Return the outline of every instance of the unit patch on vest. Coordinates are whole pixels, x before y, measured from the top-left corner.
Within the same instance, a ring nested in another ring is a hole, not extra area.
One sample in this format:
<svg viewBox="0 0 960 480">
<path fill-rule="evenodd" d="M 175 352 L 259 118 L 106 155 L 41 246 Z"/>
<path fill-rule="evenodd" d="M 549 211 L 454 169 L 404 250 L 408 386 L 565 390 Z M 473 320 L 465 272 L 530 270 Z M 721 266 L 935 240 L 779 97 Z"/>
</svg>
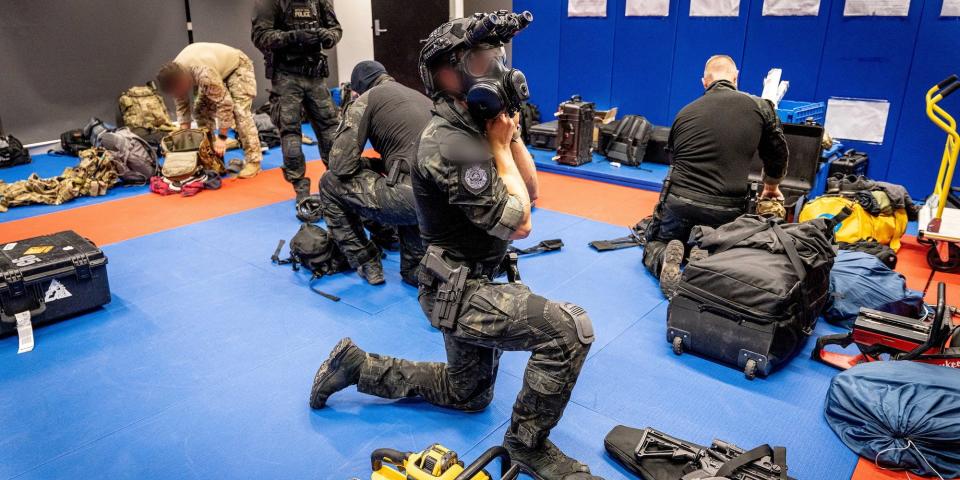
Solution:
<svg viewBox="0 0 960 480">
<path fill-rule="evenodd" d="M 467 190 L 473 194 L 478 195 L 484 192 L 490 184 L 490 177 L 488 169 L 482 165 L 476 165 L 462 170 L 462 183 Z"/>
</svg>

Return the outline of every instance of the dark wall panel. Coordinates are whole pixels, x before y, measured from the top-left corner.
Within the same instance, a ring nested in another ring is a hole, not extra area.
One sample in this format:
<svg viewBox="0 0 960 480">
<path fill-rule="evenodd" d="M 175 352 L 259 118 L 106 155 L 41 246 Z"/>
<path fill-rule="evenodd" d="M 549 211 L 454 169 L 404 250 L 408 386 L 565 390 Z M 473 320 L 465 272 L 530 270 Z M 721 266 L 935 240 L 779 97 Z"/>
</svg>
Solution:
<svg viewBox="0 0 960 480">
<path fill-rule="evenodd" d="M 81 126 L 93 115 L 113 122 L 116 116 L 118 95 L 128 87 L 149 81 L 163 62 L 173 57 L 187 43 L 182 0 L 137 1 L 121 0 L 86 0 L 82 2 L 57 0 L 4 0 L 0 36 L 0 56 L 6 65 L 0 73 L 0 113 L 5 129 L 28 143 L 54 139 L 63 131 Z"/>
<path fill-rule="evenodd" d="M 253 44 L 251 38 L 251 25 L 252 13 L 255 0 L 190 0 L 194 34 L 194 40 L 198 42 L 214 42 L 227 44 L 243 50 L 253 61 L 256 69 L 259 95 L 255 105 L 265 102 L 270 83 L 265 77 L 265 71 L 262 54 Z M 336 86 L 338 77 L 337 68 L 336 49 L 326 51 L 329 58 L 330 74 L 328 81 L 329 86 Z"/>
</svg>

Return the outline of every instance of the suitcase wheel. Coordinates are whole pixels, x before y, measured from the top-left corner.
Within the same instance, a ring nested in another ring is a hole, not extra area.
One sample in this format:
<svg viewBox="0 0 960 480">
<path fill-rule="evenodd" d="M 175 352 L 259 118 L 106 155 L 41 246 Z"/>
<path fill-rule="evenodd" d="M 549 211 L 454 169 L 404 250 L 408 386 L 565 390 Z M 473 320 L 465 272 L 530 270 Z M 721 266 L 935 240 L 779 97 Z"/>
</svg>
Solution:
<svg viewBox="0 0 960 480">
<path fill-rule="evenodd" d="M 675 336 L 672 341 L 672 346 L 673 352 L 677 355 L 681 355 L 683 352 L 683 339 L 679 336 Z"/>
<path fill-rule="evenodd" d="M 745 377 L 749 380 L 753 380 L 756 378 L 757 368 L 757 363 L 754 359 L 749 359 L 746 363 L 744 370 Z"/>
</svg>

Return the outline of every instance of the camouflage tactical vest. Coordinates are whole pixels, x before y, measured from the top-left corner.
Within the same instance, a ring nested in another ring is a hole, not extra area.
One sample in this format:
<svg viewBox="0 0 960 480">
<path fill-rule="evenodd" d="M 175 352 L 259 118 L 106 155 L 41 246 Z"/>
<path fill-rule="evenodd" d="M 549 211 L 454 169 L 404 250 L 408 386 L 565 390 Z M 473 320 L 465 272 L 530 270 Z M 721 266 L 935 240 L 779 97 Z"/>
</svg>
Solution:
<svg viewBox="0 0 960 480">
<path fill-rule="evenodd" d="M 59 205 L 81 196 L 102 196 L 117 183 L 118 175 L 111 153 L 101 148 L 92 148 L 79 152 L 80 161 L 76 167 L 67 167 L 59 177 L 41 178 L 35 173 L 26 179 L 8 184 L 0 181 L 0 212 L 4 212 L 10 207 L 33 204 Z"/>
<path fill-rule="evenodd" d="M 177 128 L 171 121 L 164 100 L 152 86 L 136 86 L 129 89 L 120 96 L 118 102 L 123 126 L 133 129 L 141 128 L 151 132 L 158 130 L 172 131 Z"/>
</svg>

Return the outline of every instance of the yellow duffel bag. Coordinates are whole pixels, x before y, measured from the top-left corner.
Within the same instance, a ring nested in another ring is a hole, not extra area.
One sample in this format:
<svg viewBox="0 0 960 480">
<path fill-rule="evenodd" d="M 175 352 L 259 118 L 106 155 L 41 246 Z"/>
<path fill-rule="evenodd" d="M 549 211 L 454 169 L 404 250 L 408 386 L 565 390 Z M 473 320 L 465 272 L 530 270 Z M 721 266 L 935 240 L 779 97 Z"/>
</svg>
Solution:
<svg viewBox="0 0 960 480">
<path fill-rule="evenodd" d="M 858 241 L 873 240 L 885 245 L 889 245 L 894 251 L 898 251 L 901 245 L 901 238 L 906 231 L 908 221 L 905 209 L 896 209 L 892 215 L 872 215 L 853 199 L 834 195 L 824 195 L 811 201 L 804 206 L 799 217 L 800 222 L 820 217 L 833 217 L 846 207 L 854 213 L 841 223 L 836 233 L 837 242 L 853 243 Z"/>
</svg>

